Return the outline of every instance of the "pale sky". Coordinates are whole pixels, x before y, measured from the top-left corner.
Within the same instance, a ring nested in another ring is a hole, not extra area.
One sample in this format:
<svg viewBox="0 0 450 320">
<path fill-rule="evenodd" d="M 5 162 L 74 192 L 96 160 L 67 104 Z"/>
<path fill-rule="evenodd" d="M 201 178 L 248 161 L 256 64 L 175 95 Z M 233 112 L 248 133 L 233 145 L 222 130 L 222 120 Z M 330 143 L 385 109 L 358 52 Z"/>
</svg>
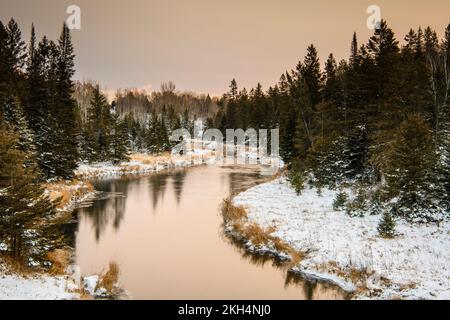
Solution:
<svg viewBox="0 0 450 320">
<path fill-rule="evenodd" d="M 348 57 L 351 37 L 355 30 L 358 34 L 360 43 L 365 42 L 372 32 L 365 24 L 369 16 L 366 12 L 368 5 L 378 5 L 381 9 L 382 18 L 386 19 L 401 41 L 410 28 L 430 25 L 442 36 L 445 28 L 450 22 L 450 0 L 339 0 L 219 0 L 5 0 L 0 0 L 0 19 L 5 23 L 11 16 L 17 20 L 28 41 L 31 22 L 35 23 L 39 37 L 45 34 L 54 39 L 59 35 L 62 24 L 68 17 L 66 10 L 69 5 L 78 5 L 81 9 L 81 30 L 72 31 L 76 54 L 76 79 L 93 79 L 110 89 L 133 87 L 158 89 L 162 81 L 174 80 L 178 89 L 219 95 L 227 91 L 230 80 L 236 78 L 240 87 L 254 87 L 259 80 L 265 89 L 277 82 L 281 73 L 294 67 L 304 56 L 308 45 L 313 42 L 318 48 L 322 63 L 331 51 L 339 59 Z"/>
</svg>

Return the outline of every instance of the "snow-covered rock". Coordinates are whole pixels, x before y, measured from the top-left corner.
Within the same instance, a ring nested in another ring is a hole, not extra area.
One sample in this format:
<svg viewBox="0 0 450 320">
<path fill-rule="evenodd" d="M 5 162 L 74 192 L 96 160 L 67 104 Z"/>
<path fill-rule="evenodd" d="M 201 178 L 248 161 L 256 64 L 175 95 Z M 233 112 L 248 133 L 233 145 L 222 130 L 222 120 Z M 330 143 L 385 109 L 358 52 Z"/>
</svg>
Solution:
<svg viewBox="0 0 450 320">
<path fill-rule="evenodd" d="M 93 296 L 95 295 L 96 288 L 99 280 L 99 276 L 97 275 L 91 275 L 93 276 L 84 277 L 83 282 L 83 286 L 86 292 Z"/>
</svg>

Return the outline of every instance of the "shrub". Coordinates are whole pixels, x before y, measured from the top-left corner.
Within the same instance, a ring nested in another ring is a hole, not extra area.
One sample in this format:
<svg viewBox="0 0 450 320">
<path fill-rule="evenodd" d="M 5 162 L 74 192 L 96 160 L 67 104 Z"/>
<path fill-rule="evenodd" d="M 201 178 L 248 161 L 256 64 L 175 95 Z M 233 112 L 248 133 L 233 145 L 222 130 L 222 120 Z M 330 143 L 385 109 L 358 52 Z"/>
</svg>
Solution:
<svg viewBox="0 0 450 320">
<path fill-rule="evenodd" d="M 395 227 L 396 226 L 395 221 L 392 215 L 389 210 L 385 210 L 383 214 L 382 218 L 378 226 L 378 231 L 380 236 L 384 238 L 393 238 L 396 236 Z"/>
<path fill-rule="evenodd" d="M 340 191 L 336 196 L 333 203 L 333 208 L 335 211 L 339 211 L 340 210 L 345 209 L 346 205 L 348 201 L 348 196 L 346 192 L 342 191 Z"/>
<path fill-rule="evenodd" d="M 304 188 L 304 186 L 305 178 L 303 173 L 298 171 L 291 171 L 289 174 L 287 179 L 290 184 L 294 189 L 296 192 L 299 196 Z"/>
<path fill-rule="evenodd" d="M 368 205 L 366 201 L 367 197 L 365 190 L 361 189 L 360 188 L 357 195 L 354 200 L 348 203 L 346 209 L 347 214 L 353 217 L 362 217 L 367 213 L 368 209 Z"/>
</svg>

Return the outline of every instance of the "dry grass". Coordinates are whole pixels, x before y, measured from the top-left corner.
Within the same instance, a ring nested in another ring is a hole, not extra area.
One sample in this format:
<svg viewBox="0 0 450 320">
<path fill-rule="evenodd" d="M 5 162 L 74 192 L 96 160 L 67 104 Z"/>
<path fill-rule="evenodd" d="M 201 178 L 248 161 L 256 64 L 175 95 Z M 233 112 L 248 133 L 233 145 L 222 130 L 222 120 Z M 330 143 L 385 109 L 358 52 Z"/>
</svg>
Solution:
<svg viewBox="0 0 450 320">
<path fill-rule="evenodd" d="M 25 263 L 23 261 L 19 261 L 9 256 L 4 255 L 0 255 L 0 262 L 4 264 L 6 268 L 7 273 L 11 273 L 19 275 L 25 278 L 33 274 L 33 270 Z"/>
<path fill-rule="evenodd" d="M 50 200 L 58 203 L 57 208 L 63 208 L 68 205 L 71 201 L 75 199 L 79 199 L 85 196 L 85 195 L 94 191 L 94 186 L 88 181 L 80 181 L 75 179 L 69 182 L 64 181 L 60 181 L 43 185 L 43 186 L 47 191 L 49 195 Z"/>
<path fill-rule="evenodd" d="M 229 198 L 223 201 L 221 208 L 222 215 L 225 221 L 228 222 L 238 222 L 243 220 L 246 219 L 247 215 L 245 208 L 241 207 L 237 207 L 232 204 L 232 200 Z"/>
<path fill-rule="evenodd" d="M 257 246 L 266 245 L 270 242 L 272 237 L 269 235 L 275 231 L 273 227 L 265 229 L 255 223 L 251 223 L 246 226 L 243 232 L 243 236 Z"/>
<path fill-rule="evenodd" d="M 137 153 L 138 154 L 133 154 L 130 156 L 130 160 L 133 161 L 138 161 L 144 164 L 149 165 L 153 165 L 160 162 L 170 162 L 171 156 L 169 152 L 166 152 L 160 155 L 152 155 Z"/>
<path fill-rule="evenodd" d="M 292 266 L 296 265 L 304 258 L 305 254 L 297 251 L 290 246 L 290 245 L 279 238 L 272 235 L 276 230 L 276 227 L 272 226 L 267 228 L 264 228 L 255 223 L 249 223 L 247 217 L 247 213 L 244 207 L 233 206 L 231 198 L 223 200 L 222 207 L 222 214 L 225 222 L 230 224 L 236 232 L 243 236 L 246 239 L 250 241 L 256 246 L 268 245 L 267 246 L 272 245 L 278 252 L 282 252 L 290 255 Z"/>
<path fill-rule="evenodd" d="M 57 249 L 47 254 L 47 257 L 52 264 L 52 266 L 50 270 L 50 273 L 54 275 L 60 275 L 65 274 L 65 271 L 70 262 L 71 258 L 71 252 L 68 250 L 61 249 Z"/>
<path fill-rule="evenodd" d="M 110 262 L 109 267 L 109 268 L 106 273 L 102 275 L 97 287 L 101 287 L 105 288 L 108 292 L 113 293 L 114 285 L 118 282 L 120 270 L 118 264 L 114 262 Z"/>
</svg>

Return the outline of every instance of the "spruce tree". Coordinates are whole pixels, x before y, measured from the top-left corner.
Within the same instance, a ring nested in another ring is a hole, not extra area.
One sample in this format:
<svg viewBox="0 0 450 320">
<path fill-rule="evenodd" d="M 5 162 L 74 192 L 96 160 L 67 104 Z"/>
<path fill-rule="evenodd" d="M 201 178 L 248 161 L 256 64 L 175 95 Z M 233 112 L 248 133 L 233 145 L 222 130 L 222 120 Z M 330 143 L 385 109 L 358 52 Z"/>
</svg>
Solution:
<svg viewBox="0 0 450 320">
<path fill-rule="evenodd" d="M 25 231 L 31 228 L 35 229 L 38 228 L 35 224 L 36 219 L 53 213 L 53 205 L 43 192 L 37 181 L 38 175 L 36 168 L 29 163 L 27 154 L 19 148 L 19 137 L 4 121 L 0 113 L 0 241 L 7 245 L 7 252 L 12 258 L 21 263 L 25 263 L 29 253 L 31 246 L 30 242 L 36 239 L 29 237 L 25 237 Z"/>
<path fill-rule="evenodd" d="M 384 168 L 385 184 L 384 188 L 388 199 L 392 204 L 392 211 L 395 216 L 399 216 L 411 221 L 421 222 L 439 220 L 442 218 L 442 208 L 439 207 L 439 202 L 440 188 L 436 170 L 437 160 L 435 146 L 432 137 L 430 128 L 420 115 L 411 115 L 403 122 L 398 130 L 393 143 L 387 156 L 387 163 Z"/>
<path fill-rule="evenodd" d="M 384 211 L 384 212 L 377 229 L 380 236 L 387 239 L 394 238 L 396 235 L 395 228 L 396 224 L 394 219 L 389 210 Z"/>
<path fill-rule="evenodd" d="M 118 164 L 124 161 L 129 161 L 128 151 L 129 153 L 129 140 L 127 126 L 125 121 L 120 119 L 119 114 L 116 112 L 113 116 L 113 125 L 114 131 L 112 137 L 112 160 L 114 164 Z"/>
<path fill-rule="evenodd" d="M 109 161 L 111 154 L 110 148 L 112 125 L 113 120 L 112 118 L 110 105 L 108 103 L 106 97 L 102 94 L 98 85 L 94 89 L 93 97 L 88 111 L 88 121 L 87 125 L 88 127 L 85 132 L 88 142 L 90 139 L 90 135 L 94 134 L 95 144 L 92 146 L 95 151 L 96 157 L 91 157 L 97 161 Z"/>
<path fill-rule="evenodd" d="M 73 171 L 76 169 L 79 158 L 78 149 L 79 122 L 77 121 L 76 104 L 72 96 L 73 90 L 73 84 L 72 77 L 75 73 L 74 66 L 74 60 L 75 56 L 69 29 L 64 23 L 62 32 L 58 42 L 58 54 L 56 64 L 56 80 L 54 113 L 56 122 L 56 130 L 57 134 L 53 152 L 56 154 L 55 161 L 55 176 L 63 178 L 69 178 L 73 177 Z"/>
<path fill-rule="evenodd" d="M 307 49 L 307 53 L 305 57 L 304 62 L 301 67 L 297 67 L 304 80 L 307 87 L 310 101 L 313 107 L 314 108 L 320 101 L 321 80 L 322 76 L 320 68 L 320 63 L 317 50 L 314 45 L 311 44 Z"/>
<path fill-rule="evenodd" d="M 358 63 L 358 49 L 359 51 L 357 36 L 356 32 L 354 32 L 352 39 L 350 53 L 350 57 L 349 62 L 351 67 L 355 67 Z"/>
</svg>

